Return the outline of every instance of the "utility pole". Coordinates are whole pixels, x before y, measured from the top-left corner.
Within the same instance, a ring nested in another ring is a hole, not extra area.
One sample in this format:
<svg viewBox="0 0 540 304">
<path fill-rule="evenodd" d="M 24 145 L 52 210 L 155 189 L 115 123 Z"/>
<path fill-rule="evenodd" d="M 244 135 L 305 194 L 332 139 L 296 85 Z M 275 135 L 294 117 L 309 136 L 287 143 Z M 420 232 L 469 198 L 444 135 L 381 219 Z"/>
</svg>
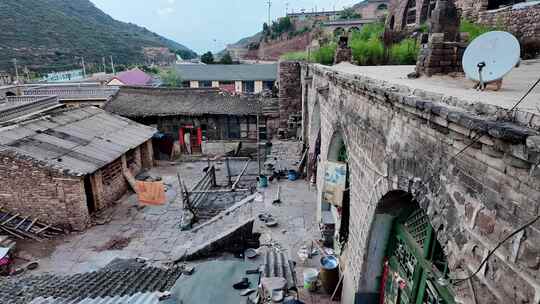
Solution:
<svg viewBox="0 0 540 304">
<path fill-rule="evenodd" d="M 285 3 L 286 9 L 286 17 L 288 15 L 289 9 L 289 4 L 291 3 L 287 2 Z"/>
<path fill-rule="evenodd" d="M 112 70 L 113 75 L 116 75 L 114 64 L 113 57 L 111 54 L 110 58 Z"/>
<path fill-rule="evenodd" d="M 270 27 L 271 23 L 271 8 L 272 4 L 271 0 L 269 0 L 267 1 L 268 7 L 268 24 Z"/>
<path fill-rule="evenodd" d="M 82 56 L 81 59 L 82 59 L 83 75 L 84 79 L 86 79 L 86 70 L 84 56 Z"/>
<path fill-rule="evenodd" d="M 17 59 L 14 58 L 13 61 L 15 69 L 16 76 L 16 80 L 17 84 L 21 84 L 19 82 L 19 75 L 18 70 Z"/>
</svg>

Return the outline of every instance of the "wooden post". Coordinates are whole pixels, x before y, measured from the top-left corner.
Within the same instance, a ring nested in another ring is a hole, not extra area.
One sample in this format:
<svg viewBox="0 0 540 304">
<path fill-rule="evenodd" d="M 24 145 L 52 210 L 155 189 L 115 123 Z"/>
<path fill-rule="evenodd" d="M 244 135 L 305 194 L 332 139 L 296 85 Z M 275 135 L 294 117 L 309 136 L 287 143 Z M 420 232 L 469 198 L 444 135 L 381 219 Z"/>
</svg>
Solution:
<svg viewBox="0 0 540 304">
<path fill-rule="evenodd" d="M 232 186 L 231 174 L 229 162 L 229 158 L 227 157 L 225 158 L 226 162 L 227 173 L 228 181 L 228 186 Z"/>
</svg>

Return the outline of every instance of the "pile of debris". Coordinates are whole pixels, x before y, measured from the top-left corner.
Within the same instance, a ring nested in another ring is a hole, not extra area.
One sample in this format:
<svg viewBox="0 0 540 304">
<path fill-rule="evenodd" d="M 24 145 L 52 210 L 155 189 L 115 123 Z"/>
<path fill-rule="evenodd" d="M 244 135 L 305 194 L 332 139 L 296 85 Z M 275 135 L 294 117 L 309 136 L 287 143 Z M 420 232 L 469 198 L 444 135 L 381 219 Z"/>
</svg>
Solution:
<svg viewBox="0 0 540 304">
<path fill-rule="evenodd" d="M 31 239 L 37 241 L 43 241 L 44 239 L 48 239 L 56 237 L 65 233 L 63 229 L 42 223 L 38 218 L 23 217 L 19 214 L 13 214 L 1 209 L 0 210 L 0 233 L 12 236 L 18 239 Z"/>
</svg>

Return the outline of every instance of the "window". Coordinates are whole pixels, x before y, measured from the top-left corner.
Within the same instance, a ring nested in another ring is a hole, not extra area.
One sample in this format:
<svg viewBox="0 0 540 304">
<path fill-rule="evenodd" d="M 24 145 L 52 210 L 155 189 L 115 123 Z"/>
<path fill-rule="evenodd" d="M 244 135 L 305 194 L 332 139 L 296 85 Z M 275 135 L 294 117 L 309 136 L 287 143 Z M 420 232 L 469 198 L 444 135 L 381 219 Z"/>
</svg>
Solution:
<svg viewBox="0 0 540 304">
<path fill-rule="evenodd" d="M 191 87 L 190 86 L 190 81 L 183 81 L 182 83 L 182 87 L 187 88 Z"/>
<path fill-rule="evenodd" d="M 212 81 L 199 81 L 199 87 L 202 88 L 211 88 L 212 86 Z"/>
<path fill-rule="evenodd" d="M 238 117 L 234 116 L 228 116 L 227 118 L 228 132 L 228 138 L 231 139 L 240 139 L 240 122 Z"/>
<path fill-rule="evenodd" d="M 121 158 L 120 158 L 109 164 L 102 169 L 102 183 L 105 185 L 109 185 L 119 178 L 123 178 L 122 166 L 122 162 Z"/>
<path fill-rule="evenodd" d="M 255 85 L 254 81 L 244 81 L 242 84 L 244 94 L 245 93 L 254 93 L 255 89 Z"/>
<path fill-rule="evenodd" d="M 420 19 L 420 23 L 423 23 L 427 21 L 431 16 L 432 12 L 434 9 L 436 5 L 436 0 L 426 0 L 423 2 L 422 9 Z"/>
<path fill-rule="evenodd" d="M 387 10 L 388 8 L 389 7 L 385 4 L 381 4 L 376 8 L 379 10 Z"/>
<path fill-rule="evenodd" d="M 273 90 L 274 86 L 274 81 L 264 81 L 263 84 L 263 90 Z"/>
<path fill-rule="evenodd" d="M 408 0 L 407 6 L 406 6 L 404 18 L 403 17 L 404 22 L 403 27 L 405 27 L 408 25 L 414 25 L 416 22 L 416 4 L 414 0 Z"/>
</svg>

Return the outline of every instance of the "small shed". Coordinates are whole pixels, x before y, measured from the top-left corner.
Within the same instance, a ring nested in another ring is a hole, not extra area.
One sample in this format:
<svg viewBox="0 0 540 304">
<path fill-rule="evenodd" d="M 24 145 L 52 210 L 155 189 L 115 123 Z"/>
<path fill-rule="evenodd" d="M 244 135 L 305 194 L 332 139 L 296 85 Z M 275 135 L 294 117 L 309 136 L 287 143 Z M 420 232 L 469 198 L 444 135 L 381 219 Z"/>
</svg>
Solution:
<svg viewBox="0 0 540 304">
<path fill-rule="evenodd" d="M 151 139 L 156 130 L 152 128 L 104 111 L 94 106 L 65 110 L 0 128 L 0 180 L 0 207 L 11 212 L 39 219 L 47 223 L 77 230 L 84 229 L 89 222 L 91 214 L 107 207 L 120 198 L 128 190 L 128 184 L 123 174 L 128 169 L 133 175 L 138 174 L 142 169 L 151 167 L 153 162 L 153 152 Z"/>
</svg>

